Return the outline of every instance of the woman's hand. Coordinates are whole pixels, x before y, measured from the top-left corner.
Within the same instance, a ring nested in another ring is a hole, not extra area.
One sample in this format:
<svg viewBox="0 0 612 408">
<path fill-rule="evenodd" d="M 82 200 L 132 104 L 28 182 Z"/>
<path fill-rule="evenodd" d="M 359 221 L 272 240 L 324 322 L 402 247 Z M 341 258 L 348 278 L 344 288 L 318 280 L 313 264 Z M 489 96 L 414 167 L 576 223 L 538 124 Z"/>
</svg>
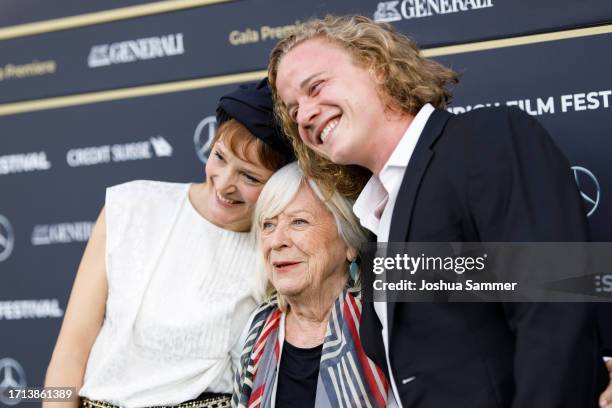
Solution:
<svg viewBox="0 0 612 408">
<path fill-rule="evenodd" d="M 94 227 L 80 264 L 67 307 L 62 325 L 47 372 L 45 382 L 45 387 L 75 387 L 77 394 L 82 385 L 85 369 L 90 351 L 102 325 L 104 317 L 108 290 L 107 286 L 105 256 L 106 250 L 106 232 L 105 213 L 103 209 Z M 47 406 L 50 408 L 77 407 L 78 399 L 66 404 L 53 403 Z"/>
<path fill-rule="evenodd" d="M 606 365 L 609 372 L 610 378 L 610 382 L 606 390 L 604 391 L 600 397 L 600 401 L 599 404 L 601 408 L 612 408 L 612 359 L 606 362 Z"/>
</svg>

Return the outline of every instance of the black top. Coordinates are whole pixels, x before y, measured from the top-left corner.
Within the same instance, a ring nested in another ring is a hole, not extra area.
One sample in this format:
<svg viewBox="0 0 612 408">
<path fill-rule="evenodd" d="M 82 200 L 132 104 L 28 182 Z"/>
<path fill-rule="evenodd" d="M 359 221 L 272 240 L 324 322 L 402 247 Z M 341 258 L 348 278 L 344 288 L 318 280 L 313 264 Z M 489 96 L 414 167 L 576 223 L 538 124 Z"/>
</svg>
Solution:
<svg viewBox="0 0 612 408">
<path fill-rule="evenodd" d="M 276 407 L 282 408 L 286 407 L 297 408 L 312 408 L 315 404 L 315 400 L 320 361 L 322 350 L 322 345 L 312 348 L 298 348 L 285 341 L 283 347 L 279 370 L 276 398 Z"/>
</svg>

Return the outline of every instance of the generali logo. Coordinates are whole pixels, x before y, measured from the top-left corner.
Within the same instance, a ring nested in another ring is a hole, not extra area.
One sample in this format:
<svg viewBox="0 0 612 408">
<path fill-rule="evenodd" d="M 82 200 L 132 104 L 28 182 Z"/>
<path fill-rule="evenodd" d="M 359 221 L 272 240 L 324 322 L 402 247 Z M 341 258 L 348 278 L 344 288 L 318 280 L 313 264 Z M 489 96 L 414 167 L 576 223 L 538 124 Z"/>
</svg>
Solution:
<svg viewBox="0 0 612 408">
<path fill-rule="evenodd" d="M 380 22 L 391 22 L 410 19 L 428 17 L 435 15 L 448 14 L 493 7 L 493 0 L 401 0 L 379 2 L 373 16 L 375 21 Z"/>
<path fill-rule="evenodd" d="M 115 43 L 95 45 L 91 48 L 88 59 L 88 67 L 94 68 L 137 61 L 168 57 L 181 55 L 185 53 L 182 33 L 176 33 L 155 37 L 151 37 L 125 41 Z"/>
</svg>

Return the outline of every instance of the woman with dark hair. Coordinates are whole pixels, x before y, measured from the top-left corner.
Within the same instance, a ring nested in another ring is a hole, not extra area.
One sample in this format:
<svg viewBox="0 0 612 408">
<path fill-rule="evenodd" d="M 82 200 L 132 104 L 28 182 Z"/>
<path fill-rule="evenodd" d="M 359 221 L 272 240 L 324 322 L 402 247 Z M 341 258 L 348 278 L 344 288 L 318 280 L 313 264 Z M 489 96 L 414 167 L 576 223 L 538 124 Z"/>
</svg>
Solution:
<svg viewBox="0 0 612 408">
<path fill-rule="evenodd" d="M 284 143 L 274 124 L 270 92 L 265 80 L 259 83 L 243 86 L 221 98 L 217 112 L 219 125 L 206 166 L 206 182 L 191 184 L 182 184 L 151 181 L 133 181 L 107 189 L 105 205 L 93 230 L 76 277 L 62 326 L 46 376 L 46 386 L 74 386 L 79 392 L 81 407 L 137 407 L 160 406 L 219 407 L 229 406 L 229 394 L 241 347 L 240 334 L 260 296 L 253 275 L 255 246 L 250 229 L 253 209 L 264 184 L 274 171 L 293 159 L 291 151 Z"/>
</svg>

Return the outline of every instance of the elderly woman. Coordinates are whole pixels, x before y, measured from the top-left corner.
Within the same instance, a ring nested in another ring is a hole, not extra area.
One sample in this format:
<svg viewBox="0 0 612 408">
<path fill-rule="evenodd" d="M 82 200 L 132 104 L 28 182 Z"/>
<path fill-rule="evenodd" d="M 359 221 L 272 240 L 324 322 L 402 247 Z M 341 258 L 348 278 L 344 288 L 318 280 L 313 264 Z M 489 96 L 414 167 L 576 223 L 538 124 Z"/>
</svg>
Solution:
<svg viewBox="0 0 612 408">
<path fill-rule="evenodd" d="M 297 164 L 293 163 L 284 167 L 272 176 L 262 191 L 255 212 L 254 221 L 261 245 L 260 262 L 272 297 L 255 311 L 241 359 L 241 367 L 236 376 L 233 404 L 242 407 L 260 406 L 271 407 L 386 406 L 387 382 L 381 370 L 364 354 L 358 334 L 360 314 L 358 249 L 366 238 L 351 210 L 352 203 L 335 191 L 331 191 L 303 176 Z"/>
</svg>

